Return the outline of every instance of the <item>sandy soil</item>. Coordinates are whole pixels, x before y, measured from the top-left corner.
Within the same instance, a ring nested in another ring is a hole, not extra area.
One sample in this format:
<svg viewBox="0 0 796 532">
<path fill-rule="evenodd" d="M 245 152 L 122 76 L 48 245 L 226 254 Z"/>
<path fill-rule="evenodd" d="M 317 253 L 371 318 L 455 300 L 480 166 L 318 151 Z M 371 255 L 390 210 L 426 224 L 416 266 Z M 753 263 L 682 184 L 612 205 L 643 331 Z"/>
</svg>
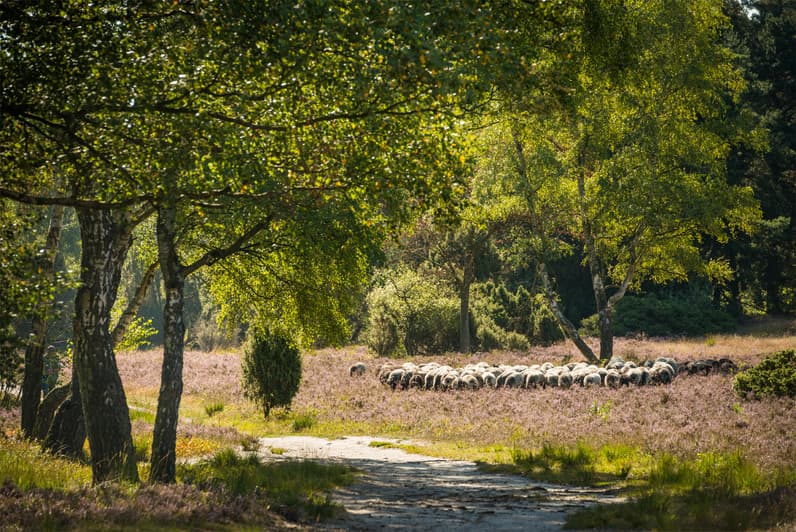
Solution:
<svg viewBox="0 0 796 532">
<path fill-rule="evenodd" d="M 560 486 L 530 481 L 525 477 L 481 472 L 473 462 L 448 460 L 407 453 L 400 449 L 369 446 L 374 437 L 350 437 L 334 440 L 301 436 L 260 439 L 260 454 L 267 460 L 299 458 L 346 463 L 363 472 L 357 482 L 333 493 L 332 498 L 347 510 L 343 517 L 326 525 L 330 528 L 349 530 L 401 529 L 408 530 L 488 530 L 492 531 L 561 530 L 567 513 L 590 504 L 616 502 L 621 498 L 606 490 Z"/>
</svg>

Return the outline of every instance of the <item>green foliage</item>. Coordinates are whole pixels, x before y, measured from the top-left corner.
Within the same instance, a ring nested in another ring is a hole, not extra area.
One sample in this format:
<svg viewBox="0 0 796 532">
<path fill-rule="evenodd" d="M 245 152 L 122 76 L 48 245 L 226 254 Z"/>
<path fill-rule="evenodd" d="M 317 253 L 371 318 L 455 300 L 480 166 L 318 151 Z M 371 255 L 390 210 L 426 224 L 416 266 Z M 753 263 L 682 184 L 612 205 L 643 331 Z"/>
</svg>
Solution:
<svg viewBox="0 0 796 532">
<path fill-rule="evenodd" d="M 504 283 L 491 280 L 474 286 L 472 308 L 477 328 L 477 339 L 482 350 L 501 348 L 516 350 L 527 350 L 530 343 L 547 344 L 563 339 L 563 334 L 555 319 L 549 311 L 539 295 L 533 295 L 522 285 L 512 292 Z"/>
<path fill-rule="evenodd" d="M 437 354 L 456 349 L 458 344 L 459 320 L 459 302 L 449 287 L 431 278 L 410 270 L 384 272 L 381 280 L 368 295 L 369 316 L 366 337 L 368 346 L 381 356 Z"/>
<path fill-rule="evenodd" d="M 692 291 L 685 294 L 662 297 L 653 293 L 637 296 L 626 296 L 615 306 L 614 321 L 614 333 L 619 336 L 624 336 L 642 333 L 648 336 L 666 336 L 679 335 L 696 336 L 712 333 L 729 331 L 736 325 L 735 320 L 725 311 L 715 308 L 705 292 L 699 291 Z M 596 314 L 582 320 L 581 331 L 583 335 L 599 336 Z"/>
<path fill-rule="evenodd" d="M 748 397 L 762 397 L 766 396 L 783 397 L 796 397 L 796 350 L 791 349 L 774 353 L 766 357 L 761 363 L 754 367 L 739 373 L 735 376 L 733 387 L 737 394 Z"/>
<path fill-rule="evenodd" d="M 177 476 L 184 482 L 196 485 L 208 484 L 223 488 L 233 494 L 243 496 L 259 491 L 265 495 L 276 511 L 295 520 L 306 520 L 315 521 L 333 516 L 340 509 L 329 498 L 326 493 L 335 488 L 352 483 L 354 476 L 350 467 L 337 464 L 322 464 L 310 461 L 283 461 L 267 464 L 261 463 L 256 455 L 241 457 L 231 450 L 225 450 L 218 453 L 210 460 L 192 465 L 181 465 Z"/>
<path fill-rule="evenodd" d="M 284 336 L 277 333 L 265 331 L 255 333 L 246 345 L 242 359 L 242 381 L 244 397 L 262 406 L 266 419 L 272 408 L 278 406 L 289 407 L 300 385 L 302 368 L 299 350 Z"/>
<path fill-rule="evenodd" d="M 151 338 L 159 333 L 152 325 L 154 321 L 151 319 L 138 317 L 131 322 L 123 339 L 117 344 L 116 349 L 120 351 L 132 351 L 151 346 Z"/>
</svg>

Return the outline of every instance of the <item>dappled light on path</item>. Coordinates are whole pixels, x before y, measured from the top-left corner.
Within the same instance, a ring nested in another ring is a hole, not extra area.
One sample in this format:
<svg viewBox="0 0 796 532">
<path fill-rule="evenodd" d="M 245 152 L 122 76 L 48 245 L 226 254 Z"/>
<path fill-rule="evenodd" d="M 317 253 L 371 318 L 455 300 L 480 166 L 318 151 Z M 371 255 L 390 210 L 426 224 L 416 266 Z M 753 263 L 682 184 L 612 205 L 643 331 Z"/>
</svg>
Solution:
<svg viewBox="0 0 796 532">
<path fill-rule="evenodd" d="M 568 513 L 591 504 L 622 501 L 609 489 L 568 487 L 534 482 L 522 476 L 482 472 L 474 462 L 447 460 L 408 453 L 400 449 L 384 446 L 398 441 L 360 437 L 349 437 L 333 440 L 301 436 L 284 437 L 260 439 L 260 453 L 266 460 L 307 459 L 345 463 L 361 470 L 361 475 L 354 484 L 334 492 L 332 498 L 346 509 L 345 516 L 326 525 L 349 530 L 399 529 L 414 530 L 420 529 L 495 530 L 558 530 L 562 528 Z"/>
</svg>

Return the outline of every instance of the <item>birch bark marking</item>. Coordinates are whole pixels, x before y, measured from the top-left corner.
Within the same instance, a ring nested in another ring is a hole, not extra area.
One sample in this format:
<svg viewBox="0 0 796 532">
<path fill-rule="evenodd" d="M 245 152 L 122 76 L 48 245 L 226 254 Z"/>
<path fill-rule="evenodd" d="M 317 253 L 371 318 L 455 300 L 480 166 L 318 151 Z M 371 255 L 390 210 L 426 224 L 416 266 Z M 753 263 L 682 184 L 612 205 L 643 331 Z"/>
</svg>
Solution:
<svg viewBox="0 0 796 532">
<path fill-rule="evenodd" d="M 131 434 L 131 425 L 126 400 L 114 354 L 109 330 L 111 309 L 115 301 L 125 258 L 131 244 L 132 225 L 128 213 L 122 210 L 86 209 L 77 209 L 81 232 L 82 249 L 81 260 L 81 284 L 76 297 L 74 331 L 75 350 L 74 367 L 77 374 L 84 421 L 92 458 L 92 474 L 94 483 L 118 479 L 137 481 L 138 477 Z"/>
<path fill-rule="evenodd" d="M 171 205 L 158 208 L 157 233 L 158 253 L 166 296 L 164 308 L 164 353 L 162 367 L 161 380 L 152 445 L 150 481 L 172 483 L 176 481 L 176 435 L 179 407 L 183 386 L 182 377 L 185 327 L 183 320 L 183 298 L 184 274 L 176 249 L 176 206 Z"/>
</svg>

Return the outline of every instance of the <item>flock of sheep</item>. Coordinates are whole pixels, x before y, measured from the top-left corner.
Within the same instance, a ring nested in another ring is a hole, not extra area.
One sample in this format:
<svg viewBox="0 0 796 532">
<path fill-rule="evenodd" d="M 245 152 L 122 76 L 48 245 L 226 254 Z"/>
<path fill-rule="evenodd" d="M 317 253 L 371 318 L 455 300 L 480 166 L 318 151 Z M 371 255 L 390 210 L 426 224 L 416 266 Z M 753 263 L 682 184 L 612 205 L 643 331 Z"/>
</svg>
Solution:
<svg viewBox="0 0 796 532">
<path fill-rule="evenodd" d="M 409 361 L 401 365 L 387 363 L 381 366 L 377 373 L 380 382 L 394 390 L 404 390 L 412 388 L 443 391 L 458 389 L 500 388 L 500 387 L 529 389 L 550 387 L 569 388 L 573 386 L 602 386 L 617 388 L 626 385 L 669 384 L 678 374 L 707 374 L 715 372 L 731 372 L 738 369 L 730 359 L 689 361 L 679 364 L 672 358 L 664 357 L 638 364 L 615 357 L 603 367 L 581 362 L 557 366 L 549 362 L 531 365 L 493 365 L 481 362 L 457 368 L 432 362 L 418 365 Z M 359 362 L 349 367 L 349 375 L 354 376 L 365 375 L 366 364 Z"/>
</svg>

